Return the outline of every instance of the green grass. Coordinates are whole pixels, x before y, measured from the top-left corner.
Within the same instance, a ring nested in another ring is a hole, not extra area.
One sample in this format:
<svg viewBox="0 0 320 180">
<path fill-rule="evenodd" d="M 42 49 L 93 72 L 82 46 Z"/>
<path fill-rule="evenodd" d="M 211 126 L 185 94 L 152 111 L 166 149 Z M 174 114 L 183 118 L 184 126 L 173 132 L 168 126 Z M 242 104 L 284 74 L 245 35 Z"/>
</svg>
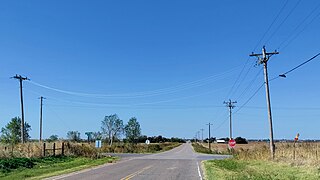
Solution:
<svg viewBox="0 0 320 180">
<path fill-rule="evenodd" d="M 211 151 L 209 148 L 205 147 L 202 145 L 198 143 L 192 143 L 193 148 L 195 152 L 207 154 L 217 154 L 228 155 L 232 154 L 229 150 L 221 152 L 219 152 L 219 151 L 215 149 L 211 149 Z"/>
<path fill-rule="evenodd" d="M 96 159 L 87 158 L 83 157 L 47 157 L 49 158 L 37 159 L 32 159 L 36 165 L 31 168 L 20 167 L 20 168 L 5 172 L 0 172 L 0 179 L 6 180 L 6 179 L 10 180 L 15 179 L 41 179 L 52 176 L 59 175 L 76 171 L 112 162 L 117 159 L 113 157 L 108 157 Z"/>
<path fill-rule="evenodd" d="M 256 180 L 299 180 L 297 179 L 313 180 L 320 179 L 320 169 L 304 167 L 295 167 L 275 162 L 263 161 L 253 161 L 255 160 L 247 161 L 231 159 L 226 159 L 224 160 L 215 160 L 205 161 L 204 164 L 206 175 L 206 180 L 245 180 L 249 179 Z"/>
<path fill-rule="evenodd" d="M 214 152 L 209 149 L 197 143 L 192 143 L 192 145 L 194 149 L 195 152 L 209 154 L 214 154 L 212 153 Z"/>
</svg>

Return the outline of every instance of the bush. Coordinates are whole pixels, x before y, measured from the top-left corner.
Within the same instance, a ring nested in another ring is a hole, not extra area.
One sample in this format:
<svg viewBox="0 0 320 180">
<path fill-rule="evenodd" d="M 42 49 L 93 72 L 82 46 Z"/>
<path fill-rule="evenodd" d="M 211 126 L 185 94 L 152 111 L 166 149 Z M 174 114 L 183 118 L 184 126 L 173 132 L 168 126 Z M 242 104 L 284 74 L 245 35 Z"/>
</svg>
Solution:
<svg viewBox="0 0 320 180">
<path fill-rule="evenodd" d="M 0 159 L 0 170 L 3 172 L 8 172 L 14 169 L 20 168 L 21 167 L 28 168 L 32 168 L 35 164 L 31 159 L 27 158 L 13 158 L 9 159 L 7 158 L 5 159 Z"/>
</svg>

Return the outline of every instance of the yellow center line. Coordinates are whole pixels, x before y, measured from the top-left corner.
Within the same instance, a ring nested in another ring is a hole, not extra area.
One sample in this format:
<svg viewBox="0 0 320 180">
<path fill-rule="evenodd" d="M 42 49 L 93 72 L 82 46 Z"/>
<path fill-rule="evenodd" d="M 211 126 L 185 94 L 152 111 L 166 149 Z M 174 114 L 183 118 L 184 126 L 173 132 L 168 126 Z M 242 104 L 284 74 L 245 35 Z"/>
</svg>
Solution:
<svg viewBox="0 0 320 180">
<path fill-rule="evenodd" d="M 148 166 L 144 168 L 129 175 L 121 179 L 122 180 L 128 180 L 136 176 L 146 170 L 152 167 L 152 165 L 151 165 L 149 166 Z"/>
</svg>

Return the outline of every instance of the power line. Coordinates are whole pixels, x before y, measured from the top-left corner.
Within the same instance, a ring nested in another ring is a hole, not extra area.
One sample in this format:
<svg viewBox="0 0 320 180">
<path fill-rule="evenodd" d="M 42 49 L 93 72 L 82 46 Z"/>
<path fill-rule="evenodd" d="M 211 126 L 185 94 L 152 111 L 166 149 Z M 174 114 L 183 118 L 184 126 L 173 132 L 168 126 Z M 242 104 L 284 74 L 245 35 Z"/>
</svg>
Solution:
<svg viewBox="0 0 320 180">
<path fill-rule="evenodd" d="M 287 0 L 283 5 L 280 10 L 276 16 L 273 20 L 272 22 L 267 29 L 260 40 L 258 42 L 254 48 L 253 52 L 254 51 L 255 51 L 258 46 L 259 46 L 261 42 L 269 31 L 278 18 L 279 18 L 280 14 L 281 14 L 288 3 L 289 0 Z"/>
<path fill-rule="evenodd" d="M 245 105 L 251 101 L 251 100 L 259 91 L 264 85 L 266 83 L 262 83 L 259 87 L 250 97 L 243 105 L 239 107 L 237 111 L 234 112 L 234 114 L 235 114 L 241 110 Z"/>
<path fill-rule="evenodd" d="M 219 74 L 207 77 L 199 80 L 193 81 L 175 86 L 171 87 L 154 90 L 150 91 L 138 92 L 131 93 L 111 94 L 100 94 L 88 93 L 69 91 L 51 87 L 32 81 L 30 83 L 39 87 L 54 91 L 65 94 L 76 96 L 84 97 L 103 98 L 140 98 L 156 96 L 175 93 L 186 90 L 191 89 L 196 87 L 200 87 L 214 82 L 220 80 L 222 80 L 231 75 L 238 67 L 236 67 L 229 70 L 227 71 Z"/>
<path fill-rule="evenodd" d="M 306 28 L 308 26 L 318 17 L 320 13 L 318 14 L 307 24 L 292 38 L 291 37 L 304 23 L 305 22 L 307 21 L 312 14 L 314 14 L 314 13 L 320 6 L 320 4 L 319 4 L 311 11 L 310 12 L 295 28 L 294 30 L 290 32 L 285 40 L 280 43 L 280 45 L 278 45 L 278 49 L 280 49 L 281 48 L 282 50 L 287 47 L 290 43 L 300 35 Z M 286 42 L 288 42 L 283 48 L 282 47 Z"/>
<path fill-rule="evenodd" d="M 299 68 L 304 65 L 313 60 L 320 55 L 320 53 L 317 54 L 311 58 L 304 62 L 295 67 L 288 71 L 278 76 L 282 77 L 286 77 L 286 74 L 290 73 L 295 70 Z"/>
<path fill-rule="evenodd" d="M 238 100 L 242 98 L 243 95 L 247 92 L 248 92 L 248 91 L 252 86 L 257 79 L 259 75 L 259 73 L 260 75 L 263 69 L 259 69 L 261 70 L 259 71 L 258 72 L 254 77 L 249 84 L 242 92 L 238 98 L 237 97 Z"/>
<path fill-rule="evenodd" d="M 280 15 L 283 11 L 287 5 L 289 1 L 290 0 L 287 0 L 283 5 L 278 13 L 262 36 L 254 48 L 253 51 L 255 51 L 258 46 L 265 37 L 279 17 Z M 231 89 L 228 93 L 226 98 L 224 99 L 228 98 L 228 97 L 231 93 L 233 91 L 236 84 L 237 84 L 240 79 L 240 78 L 242 75 L 246 66 L 248 63 L 250 58 L 248 58 L 245 63 L 245 64 L 242 69 L 239 75 L 240 76 L 237 76 L 236 80 L 233 84 Z M 246 78 L 251 69 L 252 66 L 250 66 L 250 67 L 242 79 L 242 80 Z M 236 89 L 238 89 L 241 84 L 242 81 L 241 80 L 239 84 L 238 84 L 237 88 L 235 88 Z"/>
<path fill-rule="evenodd" d="M 299 0 L 295 5 L 284 19 L 277 27 L 276 29 L 271 35 L 265 43 L 266 44 L 269 42 L 278 31 L 280 28 L 288 18 L 293 12 L 301 1 L 302 0 Z M 287 0 L 286 4 L 288 2 Z"/>
</svg>

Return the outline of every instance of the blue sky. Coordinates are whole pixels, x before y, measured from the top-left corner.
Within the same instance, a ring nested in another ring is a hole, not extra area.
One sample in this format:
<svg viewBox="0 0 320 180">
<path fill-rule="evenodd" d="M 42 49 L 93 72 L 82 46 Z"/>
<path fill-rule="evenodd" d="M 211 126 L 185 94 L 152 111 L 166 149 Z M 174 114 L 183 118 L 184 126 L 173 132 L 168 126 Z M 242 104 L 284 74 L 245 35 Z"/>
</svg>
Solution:
<svg viewBox="0 0 320 180">
<path fill-rule="evenodd" d="M 212 131 L 213 137 L 228 137 L 228 110 L 222 102 L 231 99 L 237 101 L 233 117 L 233 135 L 249 138 L 269 138 L 269 131 L 264 86 L 251 98 L 263 82 L 262 66 L 255 66 L 255 58 L 248 58 L 252 51 L 260 54 L 263 44 L 270 51 L 278 50 L 280 54 L 272 57 L 269 62 L 269 78 L 276 77 L 319 53 L 320 4 L 317 0 L 303 1 L 272 0 L 267 3 L 263 1 L 31 1 L 0 1 L 0 8 L 0 101 L 0 127 L 5 126 L 13 116 L 21 116 L 20 107 L 19 85 L 17 81 L 9 78 L 17 74 L 31 78 L 30 82 L 24 81 L 25 119 L 32 127 L 31 138 L 39 138 L 39 97 L 44 95 L 44 138 L 56 133 L 60 137 L 65 137 L 68 130 L 78 130 L 83 136 L 86 131 L 99 131 L 104 116 L 116 113 L 126 123 L 130 117 L 136 117 L 141 125 L 142 133 L 149 136 L 158 135 L 192 138 L 201 128 L 205 128 L 204 137 L 208 134 L 206 123 L 213 123 Z M 270 82 L 270 86 L 275 138 L 280 139 L 285 138 L 292 139 L 299 131 L 301 139 L 318 139 L 320 134 L 318 129 L 320 110 L 319 59 L 316 59 L 287 75 L 287 78 L 279 78 Z"/>
</svg>

